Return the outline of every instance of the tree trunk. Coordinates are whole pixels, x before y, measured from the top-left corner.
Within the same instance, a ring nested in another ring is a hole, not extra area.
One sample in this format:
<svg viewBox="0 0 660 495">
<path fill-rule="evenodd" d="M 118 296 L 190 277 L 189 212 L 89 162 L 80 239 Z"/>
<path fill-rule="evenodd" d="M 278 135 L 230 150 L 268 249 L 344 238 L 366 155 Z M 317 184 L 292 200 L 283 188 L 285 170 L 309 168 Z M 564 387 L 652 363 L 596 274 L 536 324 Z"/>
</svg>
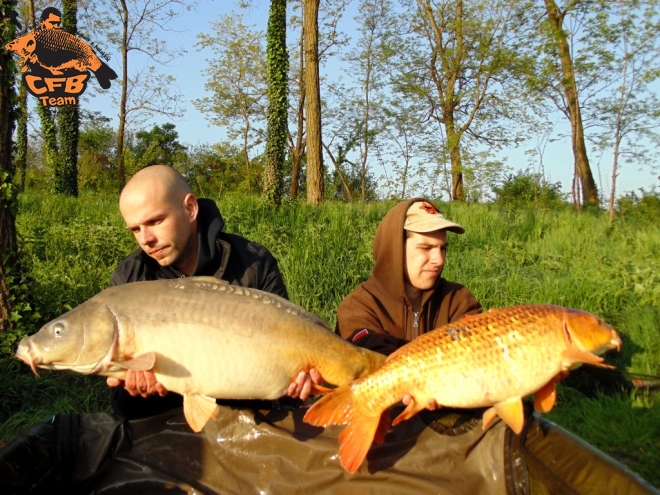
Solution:
<svg viewBox="0 0 660 495">
<path fill-rule="evenodd" d="M 560 12 L 554 0 L 545 0 L 547 14 L 554 28 L 555 41 L 557 42 L 559 57 L 562 69 L 562 86 L 566 97 L 572 133 L 572 146 L 576 169 L 582 188 L 584 205 L 591 204 L 599 207 L 598 191 L 590 167 L 585 144 L 584 131 L 573 64 L 570 52 L 570 48 L 563 27 L 564 13 Z"/>
<path fill-rule="evenodd" d="M 16 170 L 20 171 L 21 175 L 21 179 L 19 187 L 19 191 L 24 191 L 26 182 L 27 164 L 28 133 L 27 129 L 29 108 L 28 107 L 28 97 L 27 86 L 19 82 L 18 108 L 18 112 L 16 136 L 16 160 L 15 164 Z"/>
<path fill-rule="evenodd" d="M 118 184 L 120 191 L 125 182 L 124 161 L 123 163 L 124 150 L 126 114 L 127 98 L 128 74 L 128 45 L 128 10 L 125 0 L 120 0 L 122 8 L 122 23 L 123 35 L 121 48 L 122 64 L 122 84 L 119 119 L 117 135 L 116 160 L 116 168 Z"/>
<path fill-rule="evenodd" d="M 15 68 L 11 58 L 12 54 L 3 48 L 0 52 L 0 72 L 3 76 L 0 80 L 0 337 L 9 326 L 9 320 L 11 309 L 9 298 L 9 290 L 6 283 L 6 271 L 9 264 L 15 263 L 17 250 L 17 239 L 15 225 L 15 211 L 16 191 L 13 186 L 14 173 L 12 159 L 12 134 L 15 122 L 15 110 L 13 100 L 15 94 L 14 90 Z M 17 26 L 15 0 L 2 0 L 0 12 L 0 42 L 4 46 L 15 38 Z"/>
<path fill-rule="evenodd" d="M 318 43 L 318 20 L 319 0 L 304 0 L 305 60 L 306 104 L 306 138 L 307 160 L 307 204 L 319 205 L 323 198 L 323 173 L 321 127 L 321 112 Z"/>
<path fill-rule="evenodd" d="M 463 34 L 463 0 L 458 0 L 455 5 L 455 49 L 451 49 L 443 43 L 443 39 L 448 35 L 443 33 L 444 27 L 439 25 L 434 15 L 431 2 L 427 0 L 417 0 L 427 18 L 433 34 L 434 46 L 434 54 L 429 62 L 431 77 L 436 89 L 442 111 L 440 122 L 444 125 L 447 136 L 447 143 L 450 157 L 452 181 L 451 200 L 464 201 L 464 195 L 460 141 L 462 133 L 456 129 L 455 115 L 456 109 L 460 102 L 460 98 L 456 97 L 456 89 L 465 58 Z M 471 112 L 476 112 L 476 106 Z"/>
<path fill-rule="evenodd" d="M 304 72 L 304 27 L 301 31 L 299 58 L 299 94 L 296 119 L 297 121 L 297 132 L 295 145 L 293 142 L 290 150 L 292 163 L 291 181 L 290 190 L 290 198 L 297 198 L 302 164 L 302 160 L 305 150 L 304 127 L 305 123 L 304 114 L 306 95 Z"/>
<path fill-rule="evenodd" d="M 268 93 L 269 106 L 268 111 L 267 138 L 263 189 L 270 203 L 277 207 L 281 204 L 282 187 L 284 164 L 286 157 L 288 123 L 287 118 L 288 96 L 288 54 L 286 44 L 286 0 L 271 0 L 267 37 Z"/>
<path fill-rule="evenodd" d="M 78 175 L 77 168 L 79 125 L 79 110 L 78 105 L 70 105 L 59 108 L 58 117 L 59 155 L 58 166 L 60 170 L 59 174 L 60 179 L 57 184 L 57 188 L 55 192 L 74 197 L 78 197 Z M 73 35 L 77 35 L 77 0 L 62 0 L 62 9 L 61 28 Z"/>
<path fill-rule="evenodd" d="M 462 167 L 462 162 L 460 150 L 459 138 L 453 126 L 453 121 L 445 122 L 445 129 L 447 134 L 447 138 L 451 167 L 452 183 L 451 196 L 451 200 L 464 201 L 464 193 Z"/>
<path fill-rule="evenodd" d="M 335 167 L 335 169 L 347 195 L 348 201 L 351 202 L 353 201 L 353 193 L 349 184 L 341 170 L 340 164 L 337 161 L 328 146 L 323 143 L 323 146 L 331 161 Z"/>
</svg>

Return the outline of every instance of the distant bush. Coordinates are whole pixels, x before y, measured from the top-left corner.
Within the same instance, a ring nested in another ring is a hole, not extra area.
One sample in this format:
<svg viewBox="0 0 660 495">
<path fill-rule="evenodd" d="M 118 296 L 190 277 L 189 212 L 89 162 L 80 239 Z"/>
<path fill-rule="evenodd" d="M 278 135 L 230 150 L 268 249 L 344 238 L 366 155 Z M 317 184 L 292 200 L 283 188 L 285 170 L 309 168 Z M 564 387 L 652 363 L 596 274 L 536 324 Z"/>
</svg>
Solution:
<svg viewBox="0 0 660 495">
<path fill-rule="evenodd" d="M 640 189 L 641 196 L 632 191 L 628 192 L 623 196 L 617 199 L 615 209 L 619 216 L 623 216 L 629 219 L 639 221 L 657 223 L 660 219 L 660 192 L 653 186 L 650 191 Z"/>
<path fill-rule="evenodd" d="M 552 183 L 545 180 L 541 174 L 527 171 L 520 171 L 515 174 L 511 174 L 500 186 L 492 187 L 495 194 L 495 203 L 510 206 L 516 208 L 521 208 L 554 209 L 566 206 L 566 195 L 561 192 L 561 182 Z"/>
</svg>

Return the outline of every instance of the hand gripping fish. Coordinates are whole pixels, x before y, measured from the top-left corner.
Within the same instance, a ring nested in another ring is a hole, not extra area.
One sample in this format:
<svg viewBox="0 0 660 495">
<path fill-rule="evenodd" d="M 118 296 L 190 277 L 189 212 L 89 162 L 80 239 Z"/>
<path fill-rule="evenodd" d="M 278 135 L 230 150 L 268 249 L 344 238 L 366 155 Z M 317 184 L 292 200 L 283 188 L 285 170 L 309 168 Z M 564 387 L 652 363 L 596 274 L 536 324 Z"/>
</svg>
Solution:
<svg viewBox="0 0 660 495">
<path fill-rule="evenodd" d="M 606 367 L 599 355 L 610 349 L 620 349 L 621 341 L 616 331 L 601 319 L 587 312 L 548 305 L 526 305 L 493 310 L 443 326 L 419 337 L 389 356 L 384 366 L 367 376 L 327 394 L 312 406 L 303 420 L 315 426 L 347 425 L 339 436 L 341 465 L 351 474 L 360 467 L 373 441 L 382 442 L 389 427 L 389 408 L 403 399 L 405 394 L 412 394 L 413 400 L 393 422 L 394 426 L 418 413 L 433 399 L 441 406 L 461 408 L 478 408 L 492 406 L 483 414 L 483 428 L 487 429 L 498 415 L 518 434 L 522 431 L 524 420 L 522 398 L 535 392 L 535 408 L 546 413 L 555 405 L 555 376 L 563 371 L 577 368 L 583 363 Z"/>
<path fill-rule="evenodd" d="M 384 362 L 385 356 L 352 345 L 333 333 L 321 319 L 281 297 L 260 291 L 231 285 L 212 277 L 193 277 L 184 279 L 138 282 L 108 288 L 72 310 L 48 323 L 37 333 L 20 341 L 16 355 L 36 372 L 36 367 L 123 378 L 127 369 L 153 370 L 158 381 L 169 390 L 183 395 L 185 416 L 193 431 L 200 431 L 208 420 L 215 417 L 218 411 L 214 398 L 233 399 L 276 399 L 284 395 L 288 386 L 300 372 L 316 368 L 327 383 L 343 385 L 374 370 Z M 324 393 L 330 389 L 314 385 L 313 393 Z"/>
</svg>

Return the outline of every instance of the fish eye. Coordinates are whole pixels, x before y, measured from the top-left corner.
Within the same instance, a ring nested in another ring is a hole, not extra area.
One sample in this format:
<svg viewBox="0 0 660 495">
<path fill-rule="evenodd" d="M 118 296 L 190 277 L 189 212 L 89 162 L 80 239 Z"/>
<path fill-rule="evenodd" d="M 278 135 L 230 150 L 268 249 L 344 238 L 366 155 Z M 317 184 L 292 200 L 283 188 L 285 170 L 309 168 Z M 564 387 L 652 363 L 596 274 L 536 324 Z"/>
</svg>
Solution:
<svg viewBox="0 0 660 495">
<path fill-rule="evenodd" d="M 53 333 L 56 338 L 60 338 L 64 330 L 64 326 L 63 324 L 58 322 L 53 327 Z"/>
</svg>

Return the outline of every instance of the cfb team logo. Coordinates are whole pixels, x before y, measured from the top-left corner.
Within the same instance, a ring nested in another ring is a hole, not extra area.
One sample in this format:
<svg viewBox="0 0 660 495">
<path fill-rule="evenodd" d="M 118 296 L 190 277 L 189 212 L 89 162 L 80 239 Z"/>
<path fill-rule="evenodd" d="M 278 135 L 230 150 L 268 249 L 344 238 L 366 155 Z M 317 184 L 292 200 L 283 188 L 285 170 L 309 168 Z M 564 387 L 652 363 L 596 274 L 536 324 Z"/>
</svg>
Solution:
<svg viewBox="0 0 660 495">
<path fill-rule="evenodd" d="M 4 47 L 22 57 L 22 66 L 23 79 L 29 92 L 40 100 L 42 105 L 49 107 L 58 107 L 78 104 L 78 98 L 85 90 L 90 76 L 89 71 L 93 72 L 102 89 L 110 89 L 111 81 L 117 78 L 117 74 L 97 56 L 91 47 L 83 40 L 61 29 L 61 12 L 53 7 L 48 7 L 42 12 L 39 25 L 35 30 L 17 38 Z"/>
</svg>

